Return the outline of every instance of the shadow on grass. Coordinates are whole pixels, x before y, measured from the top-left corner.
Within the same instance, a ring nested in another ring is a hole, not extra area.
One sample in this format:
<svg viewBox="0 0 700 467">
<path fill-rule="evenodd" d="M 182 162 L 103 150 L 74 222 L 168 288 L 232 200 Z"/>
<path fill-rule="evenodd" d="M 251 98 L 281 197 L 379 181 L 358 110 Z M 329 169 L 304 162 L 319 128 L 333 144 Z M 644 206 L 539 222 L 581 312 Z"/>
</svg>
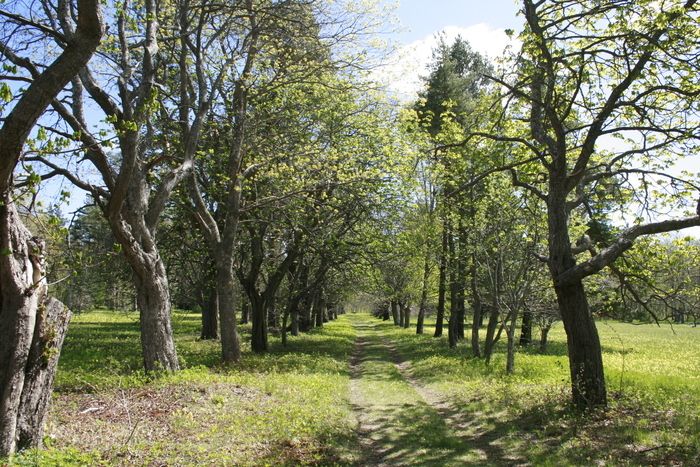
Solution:
<svg viewBox="0 0 700 467">
<path fill-rule="evenodd" d="M 210 371 L 226 373 L 230 370 L 254 373 L 265 371 L 300 373 L 337 373 L 347 374 L 347 362 L 354 338 L 347 328 L 332 322 L 297 337 L 289 336 L 287 346 L 283 346 L 279 338 L 270 336 L 270 351 L 265 354 L 255 354 L 250 351 L 249 343 L 250 325 L 239 326 L 243 348 L 242 362 L 231 368 L 222 368 L 220 340 L 199 340 L 201 318 L 198 314 L 176 311 L 173 315 L 173 331 L 182 368 L 207 367 Z M 130 377 L 136 380 L 144 379 L 138 313 L 96 311 L 78 314 L 70 325 L 60 360 L 56 387 L 58 391 L 91 391 L 98 387 L 121 386 L 123 377 Z"/>
</svg>

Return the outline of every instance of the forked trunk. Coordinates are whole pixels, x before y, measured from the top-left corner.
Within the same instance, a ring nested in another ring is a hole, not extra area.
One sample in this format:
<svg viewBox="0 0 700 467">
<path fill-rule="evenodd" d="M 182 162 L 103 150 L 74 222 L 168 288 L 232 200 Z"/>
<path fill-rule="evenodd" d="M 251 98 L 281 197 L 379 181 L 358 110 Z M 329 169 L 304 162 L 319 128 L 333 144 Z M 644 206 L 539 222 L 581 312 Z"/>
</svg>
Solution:
<svg viewBox="0 0 700 467">
<path fill-rule="evenodd" d="M 549 267 L 562 319 L 567 336 L 567 342 L 572 388 L 572 399 L 575 406 L 582 409 L 607 405 L 607 399 L 600 342 L 596 327 L 588 305 L 584 287 L 581 280 L 574 280 L 568 283 L 560 283 L 559 276 L 576 265 L 568 230 L 568 217 L 566 207 L 566 191 L 562 189 L 560 177 L 553 174 L 550 178 L 550 193 L 548 201 L 548 229 Z"/>
</svg>

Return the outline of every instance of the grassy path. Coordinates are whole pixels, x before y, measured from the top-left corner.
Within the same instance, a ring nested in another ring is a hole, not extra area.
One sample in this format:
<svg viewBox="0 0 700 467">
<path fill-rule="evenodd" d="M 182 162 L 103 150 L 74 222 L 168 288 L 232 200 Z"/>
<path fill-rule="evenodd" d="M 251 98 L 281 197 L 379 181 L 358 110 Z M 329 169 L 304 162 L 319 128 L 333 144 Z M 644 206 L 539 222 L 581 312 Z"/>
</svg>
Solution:
<svg viewBox="0 0 700 467">
<path fill-rule="evenodd" d="M 461 465 L 482 463 L 486 456 L 483 447 L 468 438 L 469 422 L 461 413 L 455 411 L 435 393 L 419 384 L 410 374 L 410 363 L 402 359 L 392 342 L 370 318 L 356 317 L 352 323 L 358 335 L 351 358 L 351 402 L 359 420 L 359 436 L 364 455 L 362 465 Z"/>
</svg>

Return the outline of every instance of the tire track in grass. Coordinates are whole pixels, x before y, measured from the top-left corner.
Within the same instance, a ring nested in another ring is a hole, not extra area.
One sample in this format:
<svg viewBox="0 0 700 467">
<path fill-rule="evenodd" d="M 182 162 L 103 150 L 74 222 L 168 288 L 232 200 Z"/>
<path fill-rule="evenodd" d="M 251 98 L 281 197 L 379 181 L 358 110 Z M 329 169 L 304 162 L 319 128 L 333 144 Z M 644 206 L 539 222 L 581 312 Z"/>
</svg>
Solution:
<svg viewBox="0 0 700 467">
<path fill-rule="evenodd" d="M 483 431 L 478 418 L 456 407 L 451 403 L 445 400 L 444 396 L 420 383 L 412 374 L 411 363 L 400 354 L 393 341 L 389 340 L 386 336 L 382 336 L 382 341 L 389 351 L 393 362 L 401 374 L 412 387 L 430 407 L 437 411 L 454 434 L 470 447 L 472 454 L 479 458 L 478 464 L 518 466 L 530 465 L 527 461 L 511 453 L 505 452 L 498 444 L 498 440 L 503 434 L 498 432 Z"/>
<path fill-rule="evenodd" d="M 397 360 L 398 355 L 389 342 L 374 324 L 358 316 L 353 318 L 353 324 L 358 336 L 350 359 L 351 379 L 350 388 L 351 402 L 358 420 L 357 432 L 362 452 L 361 466 L 422 465 L 446 466 L 455 465 L 479 465 L 483 463 L 483 457 L 478 450 L 472 449 L 470 443 L 459 437 L 446 421 L 446 416 L 431 405 L 432 398 L 427 398 L 418 390 L 419 385 L 407 379 Z"/>
</svg>

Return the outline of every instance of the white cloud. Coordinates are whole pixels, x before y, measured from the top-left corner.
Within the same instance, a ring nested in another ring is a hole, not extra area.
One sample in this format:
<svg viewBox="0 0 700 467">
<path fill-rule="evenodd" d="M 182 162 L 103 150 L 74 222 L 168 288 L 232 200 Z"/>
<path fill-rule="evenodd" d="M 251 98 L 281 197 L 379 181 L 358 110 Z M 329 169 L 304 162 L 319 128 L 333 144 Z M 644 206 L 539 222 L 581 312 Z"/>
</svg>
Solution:
<svg viewBox="0 0 700 467">
<path fill-rule="evenodd" d="M 409 101 L 415 99 L 419 90 L 422 86 L 421 77 L 428 74 L 427 68 L 432 58 L 432 51 L 439 43 L 438 35 L 443 35 L 447 43 L 451 43 L 459 36 L 468 41 L 473 49 L 492 59 L 501 56 L 508 45 L 512 43 L 511 39 L 507 36 L 504 29 L 496 29 L 483 22 L 469 27 L 448 26 L 443 29 L 421 39 L 399 47 L 389 58 L 386 64 L 374 72 L 374 79 L 385 86 L 388 92 L 401 101 Z"/>
</svg>

